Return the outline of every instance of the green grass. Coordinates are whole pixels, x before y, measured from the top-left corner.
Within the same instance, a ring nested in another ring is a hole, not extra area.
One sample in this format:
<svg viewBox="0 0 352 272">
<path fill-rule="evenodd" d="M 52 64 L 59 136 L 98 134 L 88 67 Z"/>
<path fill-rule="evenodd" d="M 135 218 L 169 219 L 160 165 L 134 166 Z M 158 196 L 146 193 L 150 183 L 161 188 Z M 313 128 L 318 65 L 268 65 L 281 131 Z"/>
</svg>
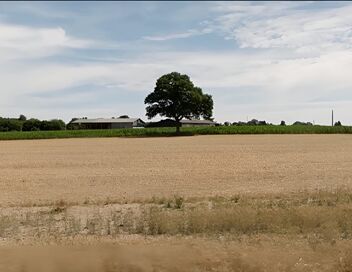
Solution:
<svg viewBox="0 0 352 272">
<path fill-rule="evenodd" d="M 175 132 L 175 128 L 147 128 L 145 129 L 124 129 L 102 130 L 75 130 L 53 131 L 13 132 L 0 132 L 0 140 L 14 140 L 37 139 L 71 138 L 86 138 L 109 137 L 157 137 L 176 136 Z M 205 127 L 195 127 L 181 128 L 180 136 L 206 135 L 227 134 L 352 134 L 352 127 L 350 126 L 333 127 L 329 126 L 283 126 L 270 125 L 266 126 L 237 126 Z"/>
</svg>

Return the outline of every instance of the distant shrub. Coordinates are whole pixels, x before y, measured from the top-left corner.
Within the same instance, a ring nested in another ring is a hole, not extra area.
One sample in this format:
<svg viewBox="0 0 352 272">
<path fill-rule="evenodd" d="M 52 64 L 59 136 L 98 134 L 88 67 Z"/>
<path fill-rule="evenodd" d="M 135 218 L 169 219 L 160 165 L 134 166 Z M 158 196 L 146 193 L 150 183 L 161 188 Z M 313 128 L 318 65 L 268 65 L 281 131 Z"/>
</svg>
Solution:
<svg viewBox="0 0 352 272">
<path fill-rule="evenodd" d="M 50 130 L 51 126 L 50 122 L 45 120 L 46 121 L 41 121 L 40 126 L 40 130 L 45 131 L 51 130 L 51 128 Z"/>
<path fill-rule="evenodd" d="M 237 124 L 239 126 L 246 126 L 247 124 L 247 123 L 239 121 Z"/>
<path fill-rule="evenodd" d="M 342 124 L 339 120 L 338 122 L 335 122 L 334 126 L 342 126 Z"/>
<path fill-rule="evenodd" d="M 18 119 L 19 120 L 23 122 L 27 120 L 26 116 L 22 114 L 21 114 Z"/>
<path fill-rule="evenodd" d="M 25 121 L 23 124 L 22 130 L 25 131 L 39 131 L 41 126 L 41 121 L 37 119 L 32 118 L 30 119 Z"/>
<path fill-rule="evenodd" d="M 247 125 L 259 125 L 259 121 L 255 119 L 251 119 L 253 120 L 247 122 Z"/>
<path fill-rule="evenodd" d="M 232 123 L 233 126 L 264 126 L 269 125 L 265 120 L 261 121 L 260 121 L 256 119 L 253 119 L 247 122 L 243 122 L 241 121 Z"/>
<path fill-rule="evenodd" d="M 299 125 L 308 126 L 312 126 L 313 124 L 311 122 L 307 122 L 295 121 L 297 122 L 293 123 L 293 125 Z"/>
<path fill-rule="evenodd" d="M 286 125 L 285 121 L 281 121 L 280 124 L 280 126 L 286 126 Z"/>
<path fill-rule="evenodd" d="M 44 131 L 59 130 L 65 130 L 66 126 L 64 122 L 62 120 L 54 119 L 53 120 L 47 121 L 41 121 L 40 130 Z"/>
</svg>

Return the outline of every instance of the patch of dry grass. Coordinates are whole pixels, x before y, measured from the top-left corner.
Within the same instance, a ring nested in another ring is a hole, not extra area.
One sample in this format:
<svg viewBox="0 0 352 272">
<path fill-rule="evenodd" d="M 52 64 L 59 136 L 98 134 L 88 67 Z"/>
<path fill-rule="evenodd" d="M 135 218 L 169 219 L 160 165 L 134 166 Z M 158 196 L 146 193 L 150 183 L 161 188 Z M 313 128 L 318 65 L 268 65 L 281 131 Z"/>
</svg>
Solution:
<svg viewBox="0 0 352 272">
<path fill-rule="evenodd" d="M 306 193 L 283 196 L 274 195 L 257 198 L 250 197 L 246 195 L 227 198 L 219 197 L 197 202 L 184 202 L 182 208 L 169 208 L 169 204 L 149 207 L 143 215 L 144 226 L 142 231 L 148 234 L 165 234 L 174 235 L 178 234 L 185 235 L 203 234 L 210 235 L 215 234 L 248 235 L 267 234 L 290 235 L 301 235 L 311 240 L 322 240 L 334 243 L 335 239 L 352 239 L 352 196 L 350 192 L 340 190 L 333 192 Z"/>
<path fill-rule="evenodd" d="M 132 234 L 155 235 L 190 235 L 213 236 L 225 235 L 232 236 L 269 234 L 274 235 L 293 235 L 300 236 L 314 244 L 321 241 L 334 243 L 338 240 L 352 239 L 352 192 L 345 190 L 337 190 L 332 192 L 322 191 L 281 195 L 275 194 L 258 196 L 238 195 L 232 197 L 186 198 L 175 196 L 171 198 L 153 198 L 148 201 L 124 204 L 116 204 L 106 203 L 99 205 L 85 205 L 71 206 L 64 202 L 59 202 L 52 206 L 42 207 L 9 207 L 0 209 L 0 237 L 17 239 L 24 236 L 41 237 L 68 237 L 78 235 L 115 236 Z"/>
<path fill-rule="evenodd" d="M 90 204 L 76 206 L 60 201 L 51 206 L 43 207 L 10 207 L 0 209 L 0 258 L 0 271 L 15 272 L 46 272 L 73 271 L 77 272 L 164 271 L 224 271 L 252 272 L 256 271 L 311 272 L 316 271 L 347 272 L 352 270 L 352 191 L 342 189 L 334 191 L 303 192 L 291 194 L 237 195 L 230 197 L 186 198 L 179 196 L 168 198 L 153 198 L 147 201 L 124 204 L 105 203 L 100 205 Z M 22 244 L 35 246 L 29 250 L 25 247 L 17 247 Z M 64 247 L 46 248 L 53 243 Z"/>
</svg>

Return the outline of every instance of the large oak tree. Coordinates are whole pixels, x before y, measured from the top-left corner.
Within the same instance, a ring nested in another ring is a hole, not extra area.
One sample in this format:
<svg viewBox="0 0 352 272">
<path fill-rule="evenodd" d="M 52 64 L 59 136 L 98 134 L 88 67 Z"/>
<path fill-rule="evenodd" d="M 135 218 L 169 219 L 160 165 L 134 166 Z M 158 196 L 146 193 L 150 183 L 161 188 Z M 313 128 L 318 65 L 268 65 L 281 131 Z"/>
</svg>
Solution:
<svg viewBox="0 0 352 272">
<path fill-rule="evenodd" d="M 174 119 L 176 122 L 176 132 L 179 133 L 181 124 L 180 122 L 183 118 L 190 119 L 198 119 L 202 117 L 207 120 L 212 120 L 213 101 L 211 95 L 203 94 L 202 89 L 195 86 L 187 75 L 183 75 L 177 72 L 171 72 L 173 73 L 166 74 L 160 77 L 157 81 L 153 92 L 148 95 L 145 99 L 145 104 L 147 104 L 146 111 L 146 116 L 150 119 L 158 115 Z"/>
</svg>

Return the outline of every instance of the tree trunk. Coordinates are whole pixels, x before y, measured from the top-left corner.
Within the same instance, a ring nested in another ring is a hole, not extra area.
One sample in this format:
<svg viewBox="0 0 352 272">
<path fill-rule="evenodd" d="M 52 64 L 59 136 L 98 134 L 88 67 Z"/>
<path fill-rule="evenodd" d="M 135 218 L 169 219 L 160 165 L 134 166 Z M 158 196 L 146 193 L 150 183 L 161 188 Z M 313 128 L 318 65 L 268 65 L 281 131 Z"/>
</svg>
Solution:
<svg viewBox="0 0 352 272">
<path fill-rule="evenodd" d="M 176 121 L 176 134 L 179 135 L 180 133 L 180 129 L 181 125 L 180 121 Z"/>
</svg>

